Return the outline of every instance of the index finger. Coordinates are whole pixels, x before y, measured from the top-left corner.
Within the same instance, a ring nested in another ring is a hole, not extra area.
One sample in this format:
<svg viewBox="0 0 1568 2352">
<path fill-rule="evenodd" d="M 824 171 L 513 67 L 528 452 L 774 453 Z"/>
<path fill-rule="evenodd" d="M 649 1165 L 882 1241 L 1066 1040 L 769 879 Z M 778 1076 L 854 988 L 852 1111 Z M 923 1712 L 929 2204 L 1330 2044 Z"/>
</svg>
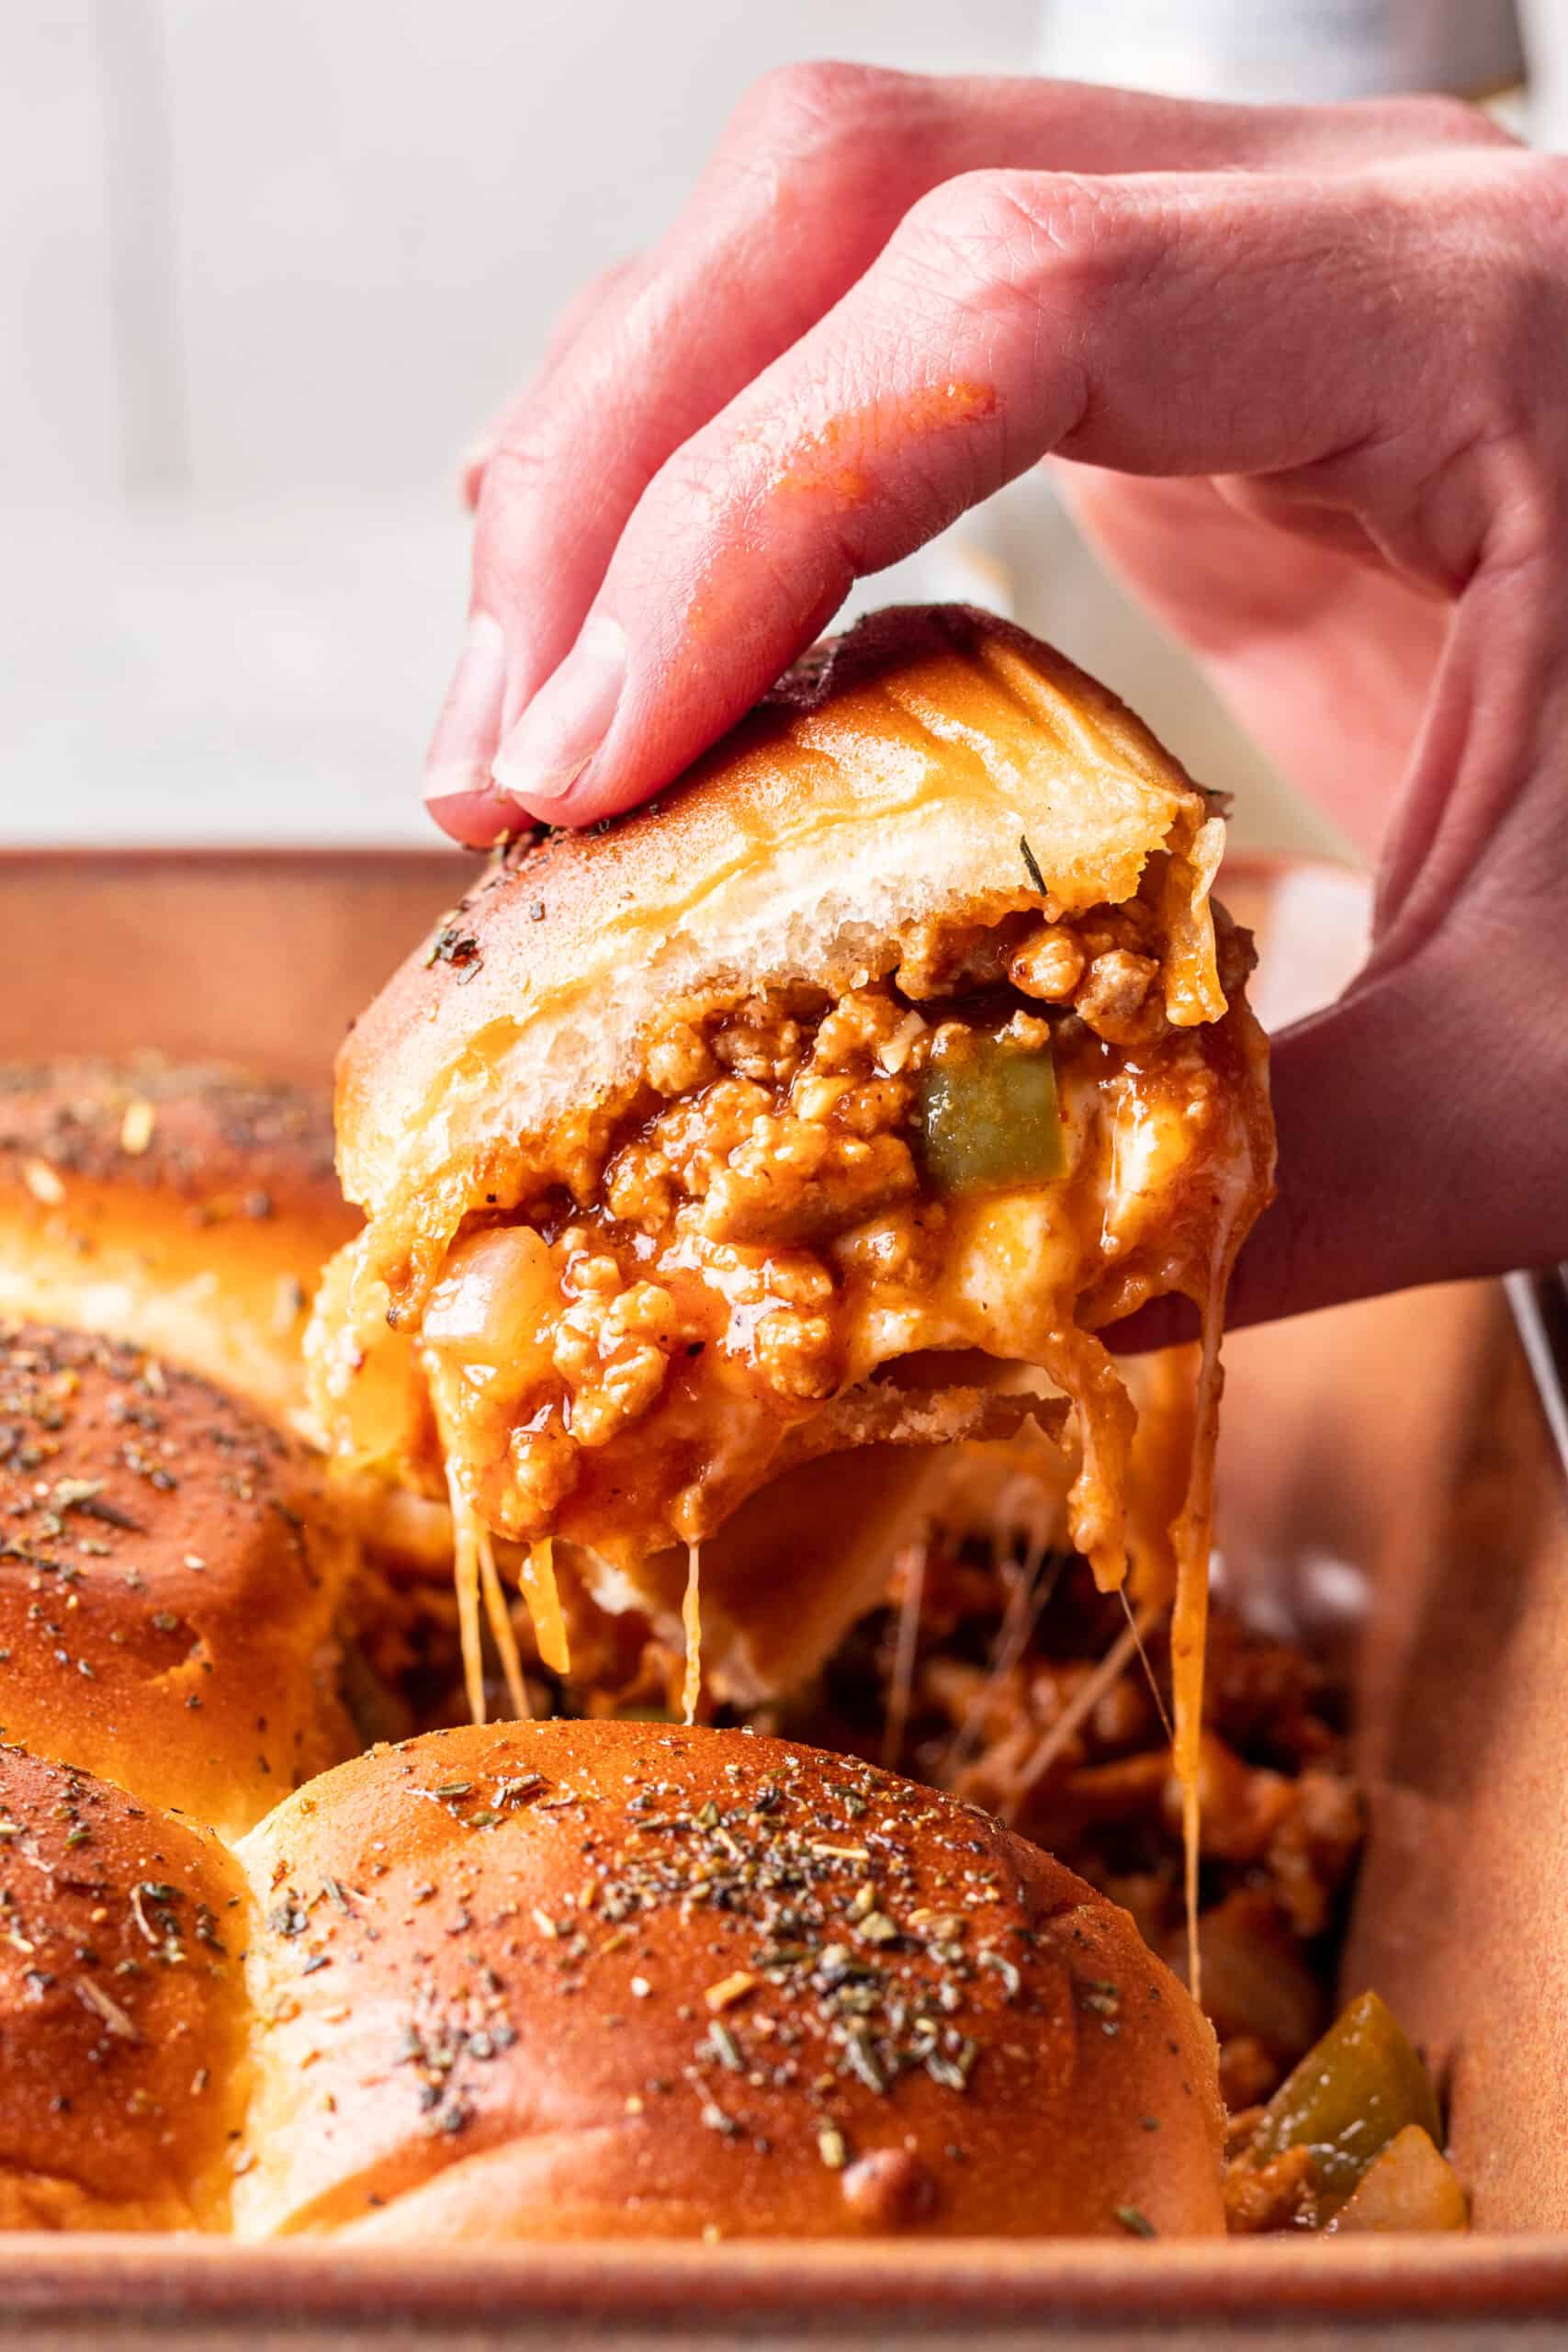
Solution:
<svg viewBox="0 0 1568 2352">
<path fill-rule="evenodd" d="M 854 580 L 900 559 L 1048 451 L 1134 473 L 1271 475 L 1324 502 L 1359 511 L 1385 553 L 1415 575 L 1448 588 L 1474 562 L 1486 511 L 1444 471 L 1450 455 L 1472 444 L 1495 382 L 1480 368 L 1461 385 L 1439 357 L 1451 321 L 1474 352 L 1477 291 L 1462 172 L 1438 163 L 1329 179 L 1176 174 L 1085 179 L 1054 174 L 986 173 L 950 183 L 915 207 L 874 266 L 825 320 L 674 456 L 637 503 L 573 652 L 536 697 L 493 763 L 497 785 L 549 821 L 582 823 L 634 804 L 671 779 L 737 718 L 827 623 Z M 1516 158 L 1483 150 L 1462 169 L 1507 172 Z"/>
<path fill-rule="evenodd" d="M 634 510 L 662 466 L 853 288 L 919 198 L 940 184 L 980 167 L 1085 173 L 1350 171 L 1377 156 L 1496 137 L 1472 111 L 1444 102 L 1386 101 L 1340 107 L 1231 107 L 1028 79 L 939 79 L 817 63 L 772 75 L 743 101 L 683 215 L 628 278 L 597 301 L 566 354 L 509 412 L 484 469 L 474 552 L 472 610 L 479 642 L 433 750 L 426 792 L 442 822 L 469 839 L 486 838 L 489 759 L 574 643 Z"/>
</svg>

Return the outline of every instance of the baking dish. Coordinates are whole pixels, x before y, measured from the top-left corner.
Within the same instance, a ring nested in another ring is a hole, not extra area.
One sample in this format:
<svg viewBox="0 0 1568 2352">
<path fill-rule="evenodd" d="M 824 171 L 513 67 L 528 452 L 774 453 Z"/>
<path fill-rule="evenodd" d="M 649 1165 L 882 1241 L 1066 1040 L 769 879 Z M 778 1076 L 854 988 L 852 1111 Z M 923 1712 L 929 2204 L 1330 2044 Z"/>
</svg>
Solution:
<svg viewBox="0 0 1568 2352">
<path fill-rule="evenodd" d="M 1551 2340 L 1567 2310 L 1568 2187 L 1568 1510 L 1550 1415 L 1564 1409 L 1558 1295 L 1547 1282 L 1514 1285 L 1531 1343 L 1528 1355 L 1502 1285 L 1471 1284 L 1402 1295 L 1232 1340 L 1219 1538 L 1224 1574 L 1253 1600 L 1348 1647 L 1372 1825 L 1344 1964 L 1347 1991 L 1375 1982 L 1427 2047 L 1448 2084 L 1454 2155 L 1472 2192 L 1476 2233 L 1466 2239 L 1162 2245 L 569 2247 L 372 2256 L 301 2244 L 259 2251 L 208 2242 L 17 2237 L 0 2244 L 0 2327 L 38 2346 L 146 2344 L 644 2342 L 696 2338 L 869 2343 L 904 2330 L 931 2344 L 1054 2338 L 1084 2345 L 1295 2342 L 1521 2346 Z M 7 974 L 0 1000 L 0 1055 L 164 1050 L 231 1058 L 279 1076 L 321 1080 L 343 1028 L 423 924 L 459 895 L 467 867 L 446 854 L 38 852 L 0 860 Z M 1329 991 L 1354 961 L 1364 905 L 1359 883 L 1336 872 L 1247 865 L 1227 877 L 1224 895 L 1261 933 L 1263 1008 L 1276 1019 Z"/>
</svg>

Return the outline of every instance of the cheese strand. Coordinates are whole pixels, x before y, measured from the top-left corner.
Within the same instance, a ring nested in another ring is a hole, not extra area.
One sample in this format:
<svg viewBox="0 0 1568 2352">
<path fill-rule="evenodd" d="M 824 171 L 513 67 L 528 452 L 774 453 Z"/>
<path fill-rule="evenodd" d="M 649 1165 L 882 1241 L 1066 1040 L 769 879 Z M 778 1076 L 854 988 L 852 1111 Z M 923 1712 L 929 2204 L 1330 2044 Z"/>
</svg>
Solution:
<svg viewBox="0 0 1568 2352">
<path fill-rule="evenodd" d="M 471 1721 L 479 1725 L 487 1721 L 479 1614 L 480 1572 L 479 1561 L 479 1521 L 459 1484 L 450 1459 L 447 1465 L 447 1481 L 452 1517 L 454 1545 L 454 1571 L 465 1689 Z"/>
<path fill-rule="evenodd" d="M 682 1692 L 683 1719 L 687 1725 L 694 1724 L 702 1687 L 701 1643 L 702 1634 L 700 1583 L 700 1544 L 688 1544 L 688 1572 L 682 1604 L 682 1621 L 685 1641 L 685 1664 Z"/>
<path fill-rule="evenodd" d="M 570 1670 L 570 1642 L 554 1565 L 553 1539 L 547 1537 L 532 1544 L 526 1550 L 520 1574 L 521 1587 L 529 1607 L 540 1657 L 546 1666 L 557 1674 L 565 1677 Z"/>
<path fill-rule="evenodd" d="M 889 1689 L 882 1747 L 883 1767 L 896 1770 L 907 1729 L 921 1614 L 929 1538 L 921 1538 L 905 1547 L 899 1564 L 903 1570 L 903 1585 L 894 1669 Z"/>
<path fill-rule="evenodd" d="M 513 1714 L 518 1719 L 527 1719 L 531 1713 L 521 1661 L 508 1605 L 496 1564 L 489 1531 L 481 1527 L 478 1530 L 477 1556 L 486 1613 L 501 1662 Z"/>
</svg>

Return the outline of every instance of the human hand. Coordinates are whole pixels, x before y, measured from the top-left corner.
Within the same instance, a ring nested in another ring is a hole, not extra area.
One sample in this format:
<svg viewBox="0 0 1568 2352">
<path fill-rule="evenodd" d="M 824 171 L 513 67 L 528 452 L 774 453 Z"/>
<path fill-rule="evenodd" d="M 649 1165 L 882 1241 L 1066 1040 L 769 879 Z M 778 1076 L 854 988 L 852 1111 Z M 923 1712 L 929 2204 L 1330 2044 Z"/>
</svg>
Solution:
<svg viewBox="0 0 1568 2352">
<path fill-rule="evenodd" d="M 1541 1260 L 1568 1247 L 1556 1106 L 1568 1101 L 1568 926 L 1554 919 L 1568 861 L 1568 608 L 1560 548 L 1568 479 L 1568 165 L 1530 155 L 1447 100 L 1325 109 L 1235 109 L 1031 82 L 936 82 L 825 66 L 779 75 L 744 105 L 684 218 L 660 246 L 584 297 L 479 470 L 470 636 L 433 751 L 427 795 L 447 830 L 478 842 L 530 815 L 577 824 L 634 804 L 684 768 L 821 629 L 854 579 L 895 560 L 1046 454 L 1066 461 L 1089 526 L 1293 769 L 1382 852 L 1373 956 L 1345 999 L 1279 1041 L 1274 1069 L 1283 1188 L 1237 1269 L 1236 1314 L 1273 1314 L 1403 1283 Z"/>
</svg>

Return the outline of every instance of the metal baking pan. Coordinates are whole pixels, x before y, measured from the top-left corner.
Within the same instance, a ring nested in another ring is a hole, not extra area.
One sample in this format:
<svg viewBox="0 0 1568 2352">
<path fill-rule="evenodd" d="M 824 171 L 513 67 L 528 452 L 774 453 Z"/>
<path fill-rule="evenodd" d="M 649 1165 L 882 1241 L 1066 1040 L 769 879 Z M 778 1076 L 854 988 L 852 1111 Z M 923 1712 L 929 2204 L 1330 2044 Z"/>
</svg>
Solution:
<svg viewBox="0 0 1568 2352">
<path fill-rule="evenodd" d="M 1418 1292 L 1235 1337 L 1230 1343 L 1219 1541 L 1225 1576 L 1266 1610 L 1334 1617 L 1350 1646 L 1371 1827 L 1345 1958 L 1345 1990 L 1375 1981 L 1430 2052 L 1448 2086 L 1454 2154 L 1472 2194 L 1476 2232 L 1462 2239 L 1259 2240 L 1224 2245 L 936 2244 L 507 2246 L 362 2253 L 315 2242 L 243 2249 L 217 2240 L 18 2236 L 0 2241 L 0 2332 L 42 2352 L 105 2346 L 474 2347 L 545 2342 L 616 2347 L 696 2341 L 869 2346 L 902 2336 L 928 2345 L 1214 2346 L 1535 2347 L 1568 2336 L 1568 1503 L 1558 1439 L 1568 1431 L 1568 1299 L 1554 1277 Z M 322 1079 L 342 1030 L 426 922 L 460 894 L 468 867 L 446 854 L 42 852 L 0 857 L 6 978 L 0 992 L 0 1056 L 161 1049 L 234 1059 L 283 1077 Z M 1259 929 L 1266 1012 L 1329 992 L 1355 950 L 1357 891 L 1343 876 L 1249 865 L 1226 878 L 1226 899 Z"/>
</svg>

